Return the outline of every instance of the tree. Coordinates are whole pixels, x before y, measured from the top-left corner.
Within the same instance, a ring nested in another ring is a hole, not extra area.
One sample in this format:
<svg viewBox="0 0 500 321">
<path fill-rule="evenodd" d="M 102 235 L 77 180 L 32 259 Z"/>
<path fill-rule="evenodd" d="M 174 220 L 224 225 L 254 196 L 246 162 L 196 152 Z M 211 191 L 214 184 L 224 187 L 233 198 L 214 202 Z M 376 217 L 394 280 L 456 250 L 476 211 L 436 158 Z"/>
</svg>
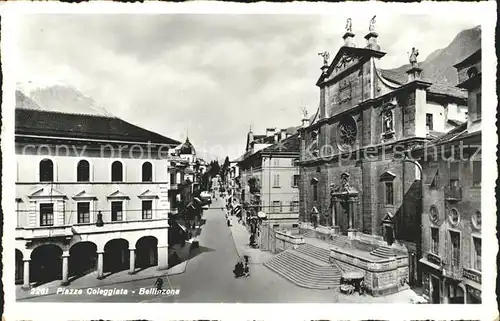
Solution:
<svg viewBox="0 0 500 321">
<path fill-rule="evenodd" d="M 229 158 L 230 157 L 226 156 L 225 160 L 221 169 L 221 174 L 223 182 L 225 182 L 226 178 L 226 175 L 229 170 L 230 167 L 230 163 Z"/>
</svg>

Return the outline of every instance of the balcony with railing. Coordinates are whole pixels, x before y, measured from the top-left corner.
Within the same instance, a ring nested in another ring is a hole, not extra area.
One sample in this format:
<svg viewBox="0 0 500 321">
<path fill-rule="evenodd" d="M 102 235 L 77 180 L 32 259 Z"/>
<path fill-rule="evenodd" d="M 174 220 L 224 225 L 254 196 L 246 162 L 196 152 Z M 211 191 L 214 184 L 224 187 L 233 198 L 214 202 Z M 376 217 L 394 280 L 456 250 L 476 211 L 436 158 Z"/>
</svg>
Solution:
<svg viewBox="0 0 500 321">
<path fill-rule="evenodd" d="M 462 194 L 463 186 L 458 184 L 448 184 L 444 186 L 445 199 L 448 201 L 461 201 L 462 199 Z"/>
<path fill-rule="evenodd" d="M 30 240 L 52 238 L 70 238 L 75 235 L 114 232 L 140 230 L 164 228 L 168 228 L 168 223 L 167 219 L 149 219 L 145 220 L 117 221 L 110 222 L 106 222 L 101 226 L 97 227 L 95 222 L 91 223 L 70 224 L 50 226 L 32 227 L 22 227 L 16 228 L 16 239 Z"/>
</svg>

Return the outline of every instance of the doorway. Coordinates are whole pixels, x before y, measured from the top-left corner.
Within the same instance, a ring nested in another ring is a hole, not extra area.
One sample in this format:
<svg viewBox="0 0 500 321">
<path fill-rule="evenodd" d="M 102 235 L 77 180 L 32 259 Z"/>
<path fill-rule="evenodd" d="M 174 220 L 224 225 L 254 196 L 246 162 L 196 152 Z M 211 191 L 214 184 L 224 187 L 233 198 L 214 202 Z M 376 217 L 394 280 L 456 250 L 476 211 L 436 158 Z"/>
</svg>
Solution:
<svg viewBox="0 0 500 321">
<path fill-rule="evenodd" d="M 386 224 L 384 226 L 384 236 L 386 243 L 387 241 L 388 246 L 391 246 L 394 242 L 394 229 L 392 225 Z"/>
<path fill-rule="evenodd" d="M 349 204 L 346 200 L 345 202 L 339 202 L 339 206 L 340 210 L 337 216 L 338 222 L 342 235 L 347 235 L 348 233 L 347 234 L 349 227 Z"/>
<path fill-rule="evenodd" d="M 439 278 L 432 276 L 431 277 L 431 303 L 435 304 L 436 303 L 440 303 L 440 282 Z"/>
</svg>

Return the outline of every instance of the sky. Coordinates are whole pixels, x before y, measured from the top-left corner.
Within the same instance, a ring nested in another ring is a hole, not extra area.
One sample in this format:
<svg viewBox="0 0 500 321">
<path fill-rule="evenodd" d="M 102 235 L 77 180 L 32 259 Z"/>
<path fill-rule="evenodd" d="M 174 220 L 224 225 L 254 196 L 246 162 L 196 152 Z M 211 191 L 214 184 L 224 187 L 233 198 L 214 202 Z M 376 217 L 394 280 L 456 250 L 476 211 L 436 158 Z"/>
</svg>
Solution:
<svg viewBox="0 0 500 321">
<path fill-rule="evenodd" d="M 347 17 L 330 15 L 217 15 L 171 14 L 151 15 L 31 14 L 18 20 L 17 48 L 18 52 L 17 83 L 35 86 L 48 86 L 62 84 L 73 87 L 101 104 L 109 113 L 140 126 L 181 141 L 188 135 L 199 155 L 207 160 L 215 158 L 237 158 L 244 152 L 247 133 L 251 125 L 254 134 L 264 133 L 267 127 L 283 128 L 301 125 L 302 107 L 307 107 L 310 116 L 316 111 L 319 101 L 319 89 L 315 85 L 321 71 L 322 59 L 317 53 L 328 50 L 333 58 L 343 42 L 342 38 Z M 418 47 L 422 60 L 435 50 L 447 46 L 460 31 L 477 26 L 482 22 L 477 14 L 466 17 L 449 15 L 445 21 L 441 16 L 407 15 L 392 15 L 377 13 L 376 26 L 382 51 L 387 53 L 378 65 L 383 68 L 395 68 L 408 63 L 408 53 L 412 47 Z M 372 13 L 351 15 L 355 41 L 358 47 L 364 46 Z"/>
</svg>

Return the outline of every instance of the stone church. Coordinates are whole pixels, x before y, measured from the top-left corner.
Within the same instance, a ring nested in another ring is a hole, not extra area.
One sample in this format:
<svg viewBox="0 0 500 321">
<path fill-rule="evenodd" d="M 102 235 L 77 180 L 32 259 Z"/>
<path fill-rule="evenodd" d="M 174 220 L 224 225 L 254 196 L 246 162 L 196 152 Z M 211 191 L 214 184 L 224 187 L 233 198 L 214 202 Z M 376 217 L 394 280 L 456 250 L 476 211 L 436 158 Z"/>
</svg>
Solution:
<svg viewBox="0 0 500 321">
<path fill-rule="evenodd" d="M 409 58 L 410 66 L 404 75 L 379 68 L 379 62 L 386 54 L 377 42 L 378 36 L 373 18 L 370 23 L 365 47 L 355 47 L 350 18 L 344 36 L 344 43 L 330 63 L 328 51 L 320 54 L 325 59 L 317 84 L 320 89 L 319 107 L 315 115 L 310 118 L 304 115 L 303 127 L 298 131 L 301 139 L 300 170 L 301 177 L 300 200 L 300 214 L 303 227 L 321 231 L 330 238 L 338 235 L 353 240 L 362 240 L 369 250 L 371 244 L 386 244 L 390 247 L 401 249 L 408 254 L 409 284 L 417 281 L 417 263 L 420 257 L 421 167 L 410 158 L 407 152 L 451 130 L 466 120 L 467 93 L 457 88 L 425 81 L 425 70 L 420 69 L 417 61 L 418 51 L 414 47 Z"/>
</svg>

